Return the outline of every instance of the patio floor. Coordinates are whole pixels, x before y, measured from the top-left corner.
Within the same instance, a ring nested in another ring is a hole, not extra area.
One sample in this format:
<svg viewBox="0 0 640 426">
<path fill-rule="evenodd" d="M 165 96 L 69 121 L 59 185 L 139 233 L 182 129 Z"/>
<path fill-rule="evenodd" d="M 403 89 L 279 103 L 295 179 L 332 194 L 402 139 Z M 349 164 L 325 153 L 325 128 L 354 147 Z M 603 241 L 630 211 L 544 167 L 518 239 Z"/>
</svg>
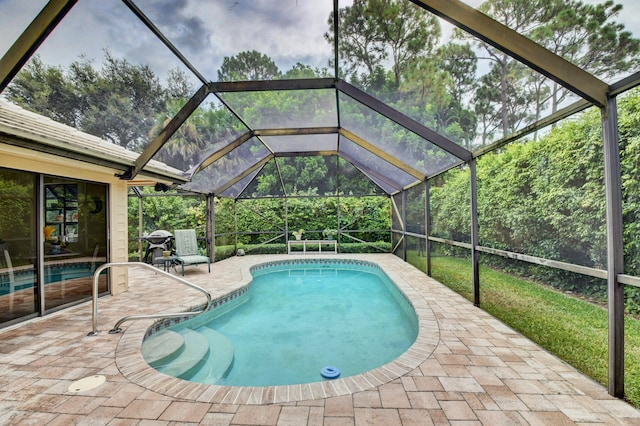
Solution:
<svg viewBox="0 0 640 426">
<path fill-rule="evenodd" d="M 609 396 L 604 388 L 451 291 L 393 255 L 328 255 L 321 256 L 374 261 L 399 285 L 418 313 L 420 329 L 416 343 L 400 358 L 378 369 L 353 377 L 305 385 L 250 388 L 195 384 L 164 376 L 147 366 L 140 354 L 141 341 L 152 320 L 126 322 L 120 335 L 106 332 L 125 315 L 183 310 L 204 302 L 202 294 L 183 287 L 162 276 L 140 268 L 130 269 L 130 290 L 122 294 L 99 299 L 99 334 L 91 337 L 91 304 L 87 303 L 4 330 L 0 330 L 0 424 L 17 425 L 355 425 L 537 425 L 608 424 L 640 425 L 640 412 L 625 402 Z M 306 257 L 298 255 L 257 255 L 233 258 L 213 264 L 210 275 L 204 265 L 185 268 L 185 279 L 209 289 L 215 298 L 220 298 L 246 285 L 250 279 L 248 267 L 267 261 Z M 79 391 L 70 386 L 80 379 L 104 376 L 105 382 L 91 389 Z"/>
</svg>

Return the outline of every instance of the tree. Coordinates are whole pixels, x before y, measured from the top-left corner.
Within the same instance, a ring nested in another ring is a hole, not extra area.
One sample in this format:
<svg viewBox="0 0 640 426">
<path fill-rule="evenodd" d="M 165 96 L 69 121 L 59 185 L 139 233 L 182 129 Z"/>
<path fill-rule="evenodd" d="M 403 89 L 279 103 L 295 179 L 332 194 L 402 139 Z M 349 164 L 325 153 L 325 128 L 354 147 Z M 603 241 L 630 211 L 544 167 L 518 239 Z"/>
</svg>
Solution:
<svg viewBox="0 0 640 426">
<path fill-rule="evenodd" d="M 177 68 L 169 70 L 166 86 L 166 94 L 168 99 L 187 99 L 194 93 L 194 87 L 189 81 L 185 73 Z"/>
<path fill-rule="evenodd" d="M 523 86 L 519 84 L 527 70 L 525 66 L 515 61 L 509 61 L 505 63 L 497 62 L 491 67 L 491 71 L 480 78 L 480 83 L 476 92 L 476 99 L 475 112 L 482 127 L 480 131 L 483 145 L 491 140 L 496 130 L 501 129 L 501 134 L 504 136 L 516 131 L 520 126 L 532 121 L 532 116 L 528 107 L 533 102 L 533 95 Z"/>
<path fill-rule="evenodd" d="M 75 127 L 78 123 L 77 105 L 79 101 L 71 79 L 66 75 L 64 70 L 60 67 L 49 66 L 43 63 L 39 57 L 35 56 L 18 74 L 4 92 L 9 100 L 27 109 L 50 118 L 60 123 Z"/>
<path fill-rule="evenodd" d="M 396 88 L 400 85 L 402 73 L 414 59 L 424 55 L 428 56 L 432 54 L 441 36 L 441 30 L 437 18 L 409 2 L 400 0 L 369 0 L 373 12 L 378 12 L 373 15 L 375 23 L 379 29 L 381 40 L 390 52 L 393 73 L 395 77 Z"/>
<path fill-rule="evenodd" d="M 581 1 L 564 1 L 556 0 L 551 2 L 549 18 L 531 31 L 531 38 L 553 52 L 602 79 L 610 78 L 621 72 L 627 71 L 638 65 L 638 54 L 640 50 L 640 40 L 632 38 L 632 34 L 624 29 L 624 25 L 611 21 L 622 12 L 623 6 L 608 0 L 600 4 L 585 4 Z M 551 99 L 551 111 L 555 112 L 568 93 L 567 89 L 545 78 L 545 83 L 550 86 L 547 99 Z M 542 97 L 538 103 L 543 103 L 546 98 Z"/>
<path fill-rule="evenodd" d="M 286 71 L 284 74 L 284 79 L 295 79 L 312 78 L 316 78 L 331 77 L 331 75 L 326 68 L 319 69 L 317 68 L 313 68 L 307 65 L 298 62 L 292 66 L 290 70 Z"/>
<path fill-rule="evenodd" d="M 83 130 L 102 138 L 132 150 L 140 150 L 144 148 L 149 131 L 153 126 L 153 114 L 164 107 L 166 99 L 165 91 L 159 80 L 147 65 L 134 65 L 123 59 L 117 59 L 106 51 L 98 80 L 81 95 L 88 100 L 88 109 L 83 112 L 80 126 Z"/>
<path fill-rule="evenodd" d="M 373 75 L 375 70 L 380 67 L 388 55 L 381 42 L 376 22 L 372 18 L 372 13 L 367 0 L 354 0 L 352 6 L 347 6 L 339 10 L 340 29 L 338 51 L 344 71 L 348 77 L 357 77 L 364 69 L 366 75 Z M 334 17 L 332 12 L 327 21 L 330 31 L 325 34 L 325 39 L 334 46 L 333 21 Z"/>
<path fill-rule="evenodd" d="M 475 77 L 477 64 L 477 58 L 469 44 L 461 44 L 447 43 L 439 48 L 434 56 L 422 57 L 412 62 L 411 66 L 405 71 L 400 89 L 403 94 L 411 93 L 407 98 L 417 101 L 422 113 L 419 119 L 434 130 L 456 141 L 470 149 L 476 130 L 476 120 L 474 112 L 468 106 L 476 87 Z"/>
<path fill-rule="evenodd" d="M 147 195 L 143 197 L 143 217 L 142 232 L 150 233 L 155 230 L 162 229 L 172 232 L 176 229 L 196 229 L 199 235 L 203 235 L 206 227 L 206 202 L 203 197 L 189 196 L 182 196 L 168 193 L 163 196 L 148 196 L 155 192 L 150 186 L 142 188 L 142 194 Z M 137 239 L 138 233 L 138 214 L 138 197 L 128 197 L 128 209 L 129 223 L 128 230 L 130 239 Z"/>
<path fill-rule="evenodd" d="M 200 163 L 203 159 L 234 139 L 237 134 L 245 129 L 237 129 L 237 121 L 227 108 L 213 104 L 209 104 L 198 107 L 173 134 L 156 156 L 156 159 L 176 168 L 186 171 Z M 187 99 L 168 99 L 165 108 L 154 116 L 155 123 L 148 136 L 150 140 L 166 127 L 170 121 L 178 112 L 187 101 Z M 218 162 L 223 163 L 228 159 L 224 157 Z"/>
<path fill-rule="evenodd" d="M 638 52 L 640 52 L 640 41 L 632 38 L 631 33 L 625 31 L 623 25 L 612 21 L 622 10 L 622 6 L 609 0 L 599 4 L 586 4 L 580 0 L 488 0 L 480 6 L 480 10 L 512 29 L 528 37 L 571 62 L 601 78 L 611 77 L 620 72 L 628 70 L 638 63 Z M 521 99 L 526 102 L 519 107 L 530 110 L 527 121 L 539 119 L 544 111 L 549 108 L 554 113 L 569 93 L 563 86 L 532 70 L 511 81 L 526 89 L 530 93 Z M 513 60 L 482 41 L 475 44 L 486 51 L 489 58 L 501 67 L 501 97 L 504 108 L 497 108 L 494 112 L 503 115 L 500 119 L 491 119 L 501 123 L 504 136 L 514 127 L 509 121 L 509 111 L 506 107 L 509 80 L 507 76 L 509 64 Z"/>
<path fill-rule="evenodd" d="M 218 73 L 218 81 L 239 81 L 262 80 L 270 80 L 279 78 L 281 73 L 273 60 L 266 55 L 253 50 L 254 51 L 243 51 L 232 57 L 225 57 Z"/>
<path fill-rule="evenodd" d="M 394 0 L 355 0 L 353 5 L 339 9 L 340 25 L 340 36 L 338 50 L 348 76 L 363 79 L 361 73 L 371 77 L 383 69 L 385 60 L 390 58 L 396 88 L 400 86 L 402 73 L 412 61 L 422 55 L 428 55 L 432 53 L 441 35 L 440 27 L 436 17 L 430 15 L 422 9 L 406 1 Z M 325 34 L 326 39 L 333 44 L 333 14 L 328 19 L 330 32 Z"/>
<path fill-rule="evenodd" d="M 166 88 L 148 66 L 131 64 L 127 60 L 114 58 L 109 52 L 105 52 L 102 64 L 97 68 L 86 56 L 82 56 L 71 64 L 67 70 L 45 64 L 37 57 L 30 61 L 16 77 L 6 91 L 8 99 L 23 107 L 131 150 L 141 150 L 145 147 L 148 135 L 154 124 L 154 115 L 163 110 L 166 102 L 174 96 L 186 97 L 191 91 L 185 74 L 175 69 L 170 72 Z"/>
<path fill-rule="evenodd" d="M 476 46 L 484 50 L 488 55 L 487 59 L 492 60 L 491 73 L 481 80 L 481 85 L 487 86 L 479 89 L 478 94 L 493 96 L 488 103 L 486 99 L 480 100 L 481 106 L 475 110 L 484 114 L 495 114 L 495 117 L 485 117 L 479 120 L 482 123 L 488 123 L 499 124 L 503 136 L 508 135 L 516 126 L 512 120 L 514 107 L 525 111 L 531 108 L 530 97 L 526 95 L 518 97 L 522 104 L 514 105 L 514 99 L 510 98 L 510 93 L 522 91 L 515 86 L 520 85 L 521 67 L 514 65 L 516 61 L 506 54 L 484 42 L 476 41 Z M 522 34 L 528 34 L 539 24 L 549 18 L 549 3 L 556 0 L 488 0 L 480 5 L 479 10 L 515 31 Z M 487 138 L 486 127 L 483 132 L 483 143 Z M 466 37 L 461 31 L 457 31 L 458 36 Z M 518 69 L 519 77 L 512 74 Z"/>
</svg>

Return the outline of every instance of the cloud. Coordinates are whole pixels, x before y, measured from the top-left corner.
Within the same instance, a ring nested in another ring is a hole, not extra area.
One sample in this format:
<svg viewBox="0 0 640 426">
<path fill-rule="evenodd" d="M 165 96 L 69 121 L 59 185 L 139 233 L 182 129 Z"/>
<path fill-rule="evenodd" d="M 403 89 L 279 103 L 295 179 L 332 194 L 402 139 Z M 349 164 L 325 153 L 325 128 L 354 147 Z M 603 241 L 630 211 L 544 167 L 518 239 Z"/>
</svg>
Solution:
<svg viewBox="0 0 640 426">
<path fill-rule="evenodd" d="M 207 79 L 214 80 L 224 57 L 236 55 L 242 51 L 255 50 L 267 55 L 285 72 L 298 61 L 316 67 L 325 67 L 333 56 L 331 47 L 323 37 L 330 27 L 327 23 L 333 4 L 331 0 L 136 0 L 137 4 L 162 32 Z M 46 41 L 38 52 L 47 63 L 65 66 L 84 53 L 100 63 L 105 48 L 115 56 L 123 57 L 135 64 L 149 64 L 156 74 L 163 77 L 168 70 L 177 66 L 185 69 L 175 56 L 149 31 L 121 1 L 117 0 L 79 1 Z M 0 55 L 4 53 L 39 11 L 45 1 L 0 0 L 0 27 L 4 30 L 0 40 Z M 640 37 L 640 2 L 633 0 L 623 0 L 624 9 L 618 18 L 636 37 Z M 467 4 L 477 7 L 481 0 L 465 0 Z M 348 5 L 349 1 L 340 0 L 340 8 Z M 445 26 L 445 35 L 450 30 Z"/>
<path fill-rule="evenodd" d="M 313 0 L 266 0 L 262 1 L 246 0 L 228 0 L 217 2 L 206 2 L 190 1 L 190 10 L 192 14 L 197 14 L 206 20 L 212 30 L 209 36 L 209 42 L 211 49 L 208 67 L 217 70 L 222 62 L 223 57 L 235 55 L 243 51 L 256 50 L 271 57 L 281 69 L 285 70 L 297 62 L 311 58 L 311 66 L 326 66 L 331 55 L 331 46 L 324 40 L 323 35 L 328 29 L 326 22 L 331 10 L 332 2 Z"/>
<path fill-rule="evenodd" d="M 190 15 L 188 10 L 189 0 L 160 0 L 152 2 L 139 2 L 139 6 L 169 40 L 173 43 L 180 46 L 189 53 L 201 52 L 209 48 L 208 41 L 208 37 L 211 32 L 209 28 L 212 24 L 206 22 L 199 16 Z"/>
</svg>

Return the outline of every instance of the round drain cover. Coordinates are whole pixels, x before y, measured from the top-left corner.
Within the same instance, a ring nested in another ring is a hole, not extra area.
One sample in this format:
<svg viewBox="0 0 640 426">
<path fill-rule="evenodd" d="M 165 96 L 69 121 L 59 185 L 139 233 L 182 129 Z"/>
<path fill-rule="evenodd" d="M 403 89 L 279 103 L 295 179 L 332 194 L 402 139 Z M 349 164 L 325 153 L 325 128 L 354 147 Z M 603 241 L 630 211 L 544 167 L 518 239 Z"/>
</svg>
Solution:
<svg viewBox="0 0 640 426">
<path fill-rule="evenodd" d="M 90 390 L 95 388 L 99 386 L 105 382 L 106 377 L 101 375 L 96 375 L 92 376 L 89 376 L 74 382 L 68 388 L 69 392 L 80 392 Z"/>
</svg>

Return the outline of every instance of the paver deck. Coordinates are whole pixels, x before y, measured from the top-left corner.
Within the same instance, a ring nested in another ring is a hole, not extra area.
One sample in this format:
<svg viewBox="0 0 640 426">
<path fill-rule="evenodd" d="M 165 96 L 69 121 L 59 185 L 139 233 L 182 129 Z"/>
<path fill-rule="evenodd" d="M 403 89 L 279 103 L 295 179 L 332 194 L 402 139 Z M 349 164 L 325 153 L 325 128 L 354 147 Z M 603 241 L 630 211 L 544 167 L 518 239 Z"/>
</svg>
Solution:
<svg viewBox="0 0 640 426">
<path fill-rule="evenodd" d="M 142 339 L 152 320 L 125 322 L 122 334 L 107 334 L 116 321 L 125 315 L 184 310 L 203 303 L 203 295 L 142 269 L 130 270 L 130 290 L 120 295 L 101 298 L 99 302 L 99 334 L 91 337 L 91 304 L 87 303 L 0 331 L 0 425 L 289 425 L 536 425 L 607 424 L 640 425 L 640 411 L 621 400 L 609 396 L 604 388 L 439 283 L 392 255 L 330 255 L 325 256 L 372 261 L 380 265 L 401 288 L 418 313 L 420 329 L 417 341 L 401 358 L 370 372 L 349 378 L 306 385 L 265 387 L 235 387 L 195 384 L 164 376 L 147 366 L 139 352 Z M 186 268 L 185 279 L 209 289 L 215 298 L 222 297 L 248 284 L 250 280 L 249 266 L 267 261 L 311 256 L 259 255 L 233 258 L 213 264 L 210 275 L 204 266 Z M 88 390 L 69 389 L 77 380 L 104 375 L 105 382 Z"/>
</svg>

